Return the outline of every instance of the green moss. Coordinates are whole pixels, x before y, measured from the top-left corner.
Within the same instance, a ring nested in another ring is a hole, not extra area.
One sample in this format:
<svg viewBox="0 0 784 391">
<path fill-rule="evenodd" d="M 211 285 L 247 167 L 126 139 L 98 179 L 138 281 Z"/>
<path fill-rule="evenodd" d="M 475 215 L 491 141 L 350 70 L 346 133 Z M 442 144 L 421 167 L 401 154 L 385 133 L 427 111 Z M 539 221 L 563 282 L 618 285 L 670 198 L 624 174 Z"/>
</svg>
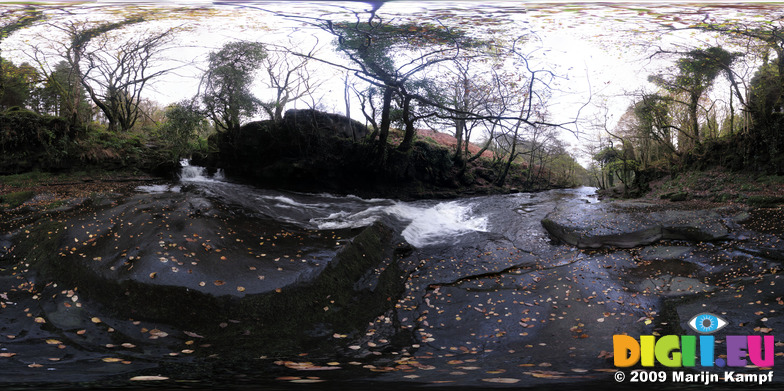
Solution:
<svg viewBox="0 0 784 391">
<path fill-rule="evenodd" d="M 747 183 L 745 183 L 740 185 L 740 190 L 743 191 L 760 191 L 761 189 L 760 187 L 755 184 Z"/>
<path fill-rule="evenodd" d="M 8 208 L 15 208 L 21 205 L 25 202 L 32 198 L 35 194 L 35 192 L 27 190 L 29 191 L 24 191 L 14 192 L 2 195 L 0 195 L 0 204 L 6 204 Z"/>
<path fill-rule="evenodd" d="M 58 208 L 67 204 L 67 201 L 65 200 L 60 200 L 51 203 L 46 206 L 46 209 L 54 209 Z"/>
<path fill-rule="evenodd" d="M 746 203 L 751 206 L 764 208 L 775 207 L 780 204 L 784 203 L 784 196 L 777 196 L 755 195 L 751 195 L 746 199 Z"/>
<path fill-rule="evenodd" d="M 36 171 L 32 171 L 26 173 L 0 176 L 0 183 L 7 186 L 16 187 L 21 187 L 34 185 L 41 182 L 41 181 L 48 180 L 52 177 L 52 174 L 44 172 Z"/>
</svg>

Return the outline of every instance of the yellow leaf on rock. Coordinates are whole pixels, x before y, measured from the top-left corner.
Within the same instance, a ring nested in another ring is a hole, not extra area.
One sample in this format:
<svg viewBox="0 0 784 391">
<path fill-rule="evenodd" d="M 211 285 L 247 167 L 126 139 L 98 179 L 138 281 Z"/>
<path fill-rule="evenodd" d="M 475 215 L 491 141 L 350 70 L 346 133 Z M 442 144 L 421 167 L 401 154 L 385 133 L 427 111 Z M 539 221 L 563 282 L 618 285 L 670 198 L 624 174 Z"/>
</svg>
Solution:
<svg viewBox="0 0 784 391">
<path fill-rule="evenodd" d="M 101 319 L 97 317 L 92 317 L 91 320 L 92 322 L 98 324 L 96 323 L 101 323 Z"/>
<path fill-rule="evenodd" d="M 493 383 L 510 384 L 516 383 L 520 381 L 519 379 L 511 378 L 491 378 L 487 379 L 482 379 L 482 381 L 487 382 Z"/>
<path fill-rule="evenodd" d="M 101 361 L 111 363 L 124 361 L 122 359 L 113 357 L 106 357 L 101 359 L 103 360 Z"/>
</svg>

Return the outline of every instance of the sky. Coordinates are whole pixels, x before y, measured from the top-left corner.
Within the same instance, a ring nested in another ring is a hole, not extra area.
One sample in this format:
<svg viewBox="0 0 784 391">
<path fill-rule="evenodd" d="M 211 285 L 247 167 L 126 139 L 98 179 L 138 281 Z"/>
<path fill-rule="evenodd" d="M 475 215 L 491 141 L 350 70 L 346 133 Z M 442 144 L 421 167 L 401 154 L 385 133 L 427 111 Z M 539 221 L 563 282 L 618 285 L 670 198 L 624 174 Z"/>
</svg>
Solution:
<svg viewBox="0 0 784 391">
<path fill-rule="evenodd" d="M 537 66 L 550 69 L 559 76 L 548 109 L 552 122 L 564 123 L 579 119 L 578 125 L 568 125 L 569 131 L 561 131 L 562 138 L 576 149 L 591 138 L 594 119 L 608 114 L 611 128 L 631 102 L 630 93 L 653 87 L 646 81 L 647 76 L 673 63 L 673 58 L 649 58 L 652 49 L 717 44 L 714 37 L 696 34 L 691 31 L 664 31 L 660 25 L 667 23 L 674 25 L 704 18 L 754 18 L 756 13 L 768 15 L 779 6 L 773 3 L 765 10 L 711 7 L 709 3 L 696 4 L 681 2 L 656 3 L 644 1 L 632 2 L 554 2 L 500 1 L 490 2 L 468 1 L 390 1 L 383 4 L 378 12 L 383 15 L 411 18 L 433 15 L 449 23 L 461 23 L 473 30 L 500 28 L 512 35 L 524 31 L 536 37 L 529 50 L 531 60 Z M 85 15 L 101 15 L 106 9 L 154 5 L 164 15 L 168 6 L 204 6 L 221 12 L 166 20 L 158 23 L 165 25 L 183 24 L 190 27 L 189 32 L 180 35 L 176 44 L 166 55 L 178 69 L 152 84 L 146 96 L 164 105 L 192 97 L 197 93 L 207 53 L 216 50 L 226 41 L 242 39 L 274 44 L 286 44 L 288 37 L 309 47 L 317 36 L 324 57 L 337 60 L 338 56 L 330 51 L 330 37 L 261 11 L 257 8 L 274 9 L 306 15 L 318 15 L 334 10 L 334 4 L 366 10 L 371 5 L 361 2 L 344 3 L 330 2 L 189 1 L 142 2 L 110 1 L 67 2 L 69 10 L 82 10 Z M 39 26 L 12 36 L 3 42 L 3 53 L 24 60 L 24 52 L 29 42 L 53 37 L 54 31 Z M 323 109 L 345 112 L 342 82 L 339 75 L 325 72 L 325 66 L 318 66 L 327 81 L 322 86 L 325 96 L 321 101 Z M 351 117 L 362 118 L 355 102 Z M 260 92 L 263 88 L 258 79 L 255 89 Z M 482 20 L 495 21 L 497 25 Z"/>
</svg>

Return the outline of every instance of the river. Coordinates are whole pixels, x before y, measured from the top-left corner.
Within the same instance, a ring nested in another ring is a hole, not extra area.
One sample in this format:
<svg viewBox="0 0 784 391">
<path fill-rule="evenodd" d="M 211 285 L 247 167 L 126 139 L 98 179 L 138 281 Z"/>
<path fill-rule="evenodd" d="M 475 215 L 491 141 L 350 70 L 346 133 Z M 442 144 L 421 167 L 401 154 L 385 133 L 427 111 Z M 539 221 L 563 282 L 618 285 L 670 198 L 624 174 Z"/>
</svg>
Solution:
<svg viewBox="0 0 784 391">
<path fill-rule="evenodd" d="M 780 236 L 754 232 L 738 224 L 729 238 L 715 242 L 663 241 L 627 249 L 582 250 L 554 241 L 540 222 L 558 207 L 579 211 L 599 202 L 592 188 L 407 202 L 397 200 L 273 191 L 234 182 L 185 163 L 180 181 L 139 186 L 133 194 L 119 194 L 33 221 L 20 219 L 1 240 L 11 244 L 0 258 L 2 305 L 0 313 L 0 382 L 10 387 L 71 387 L 80 382 L 102 387 L 132 387 L 145 376 L 161 376 L 150 384 L 166 387 L 281 387 L 293 383 L 319 383 L 362 388 L 372 381 L 375 387 L 454 386 L 615 386 L 612 335 L 678 335 L 690 332 L 685 323 L 698 312 L 718 313 L 729 321 L 728 334 L 778 333 L 781 329 Z"/>
</svg>

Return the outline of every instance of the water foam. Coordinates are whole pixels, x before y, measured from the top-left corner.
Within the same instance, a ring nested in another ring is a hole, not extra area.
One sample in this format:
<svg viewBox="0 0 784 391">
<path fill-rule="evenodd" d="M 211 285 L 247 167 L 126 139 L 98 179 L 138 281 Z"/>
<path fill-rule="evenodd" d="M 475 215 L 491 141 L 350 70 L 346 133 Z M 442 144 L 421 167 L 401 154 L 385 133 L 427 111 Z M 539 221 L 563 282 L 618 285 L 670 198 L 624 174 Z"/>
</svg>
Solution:
<svg viewBox="0 0 784 391">
<path fill-rule="evenodd" d="M 402 219 L 411 220 L 409 225 L 401 233 L 408 243 L 416 247 L 447 243 L 453 243 L 457 236 L 471 232 L 486 232 L 488 228 L 488 221 L 486 216 L 473 216 L 471 205 L 463 205 L 456 201 L 440 203 L 430 208 L 421 208 L 401 203 L 397 204 L 390 209 L 390 213 Z"/>
<path fill-rule="evenodd" d="M 458 236 L 472 232 L 486 232 L 488 228 L 488 221 L 486 216 L 473 216 L 473 206 L 462 204 L 456 201 L 440 203 L 429 207 L 422 207 L 400 202 L 385 206 L 376 206 L 354 213 L 343 211 L 333 213 L 326 217 L 311 219 L 311 223 L 315 224 L 319 229 L 335 229 L 364 227 L 369 225 L 386 215 L 391 216 L 408 223 L 401 233 L 408 243 L 416 247 L 421 247 L 440 244 L 452 244 Z"/>
</svg>

